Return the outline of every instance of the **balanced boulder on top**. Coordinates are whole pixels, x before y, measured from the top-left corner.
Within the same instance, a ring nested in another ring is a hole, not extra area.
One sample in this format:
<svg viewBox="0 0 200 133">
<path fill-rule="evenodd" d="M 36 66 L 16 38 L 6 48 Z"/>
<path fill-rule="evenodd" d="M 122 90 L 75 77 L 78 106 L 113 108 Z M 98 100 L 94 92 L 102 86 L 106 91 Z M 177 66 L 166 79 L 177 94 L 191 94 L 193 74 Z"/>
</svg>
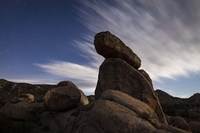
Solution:
<svg viewBox="0 0 200 133">
<path fill-rule="evenodd" d="M 128 47 L 117 37 L 109 32 L 110 31 L 105 31 L 107 32 L 101 32 L 95 35 L 94 42 L 94 43 L 97 53 L 101 55 L 106 58 L 119 58 L 125 61 L 132 66 L 137 69 L 141 66 L 141 61 L 139 57 Z"/>
</svg>

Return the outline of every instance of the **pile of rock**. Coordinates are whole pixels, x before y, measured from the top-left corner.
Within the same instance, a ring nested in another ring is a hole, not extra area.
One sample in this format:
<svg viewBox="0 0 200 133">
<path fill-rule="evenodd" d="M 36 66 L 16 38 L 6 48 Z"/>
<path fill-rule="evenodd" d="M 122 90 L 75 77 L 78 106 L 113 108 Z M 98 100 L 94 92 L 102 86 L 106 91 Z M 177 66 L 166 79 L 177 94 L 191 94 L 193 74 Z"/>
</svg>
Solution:
<svg viewBox="0 0 200 133">
<path fill-rule="evenodd" d="M 148 74 L 143 70 L 137 70 L 141 65 L 141 61 L 139 57 L 116 36 L 107 31 L 99 33 L 95 36 L 94 43 L 96 49 L 98 53 L 105 57 L 105 60 L 100 67 L 98 81 L 95 93 L 95 98 L 92 96 L 86 97 L 76 85 L 69 81 L 64 81 L 59 83 L 45 93 L 43 101 L 37 101 L 33 99 L 35 95 L 26 95 L 24 99 L 22 98 L 16 102 L 7 102 L 0 110 L 0 132 L 19 132 L 42 133 L 139 133 L 143 132 L 147 133 L 151 132 L 158 133 L 183 133 L 190 132 L 190 129 L 188 125 L 183 119 L 168 117 L 164 114 L 153 88 L 152 82 Z M 177 123 L 175 128 L 172 123 Z M 194 128 L 197 125 L 193 124 Z"/>
</svg>

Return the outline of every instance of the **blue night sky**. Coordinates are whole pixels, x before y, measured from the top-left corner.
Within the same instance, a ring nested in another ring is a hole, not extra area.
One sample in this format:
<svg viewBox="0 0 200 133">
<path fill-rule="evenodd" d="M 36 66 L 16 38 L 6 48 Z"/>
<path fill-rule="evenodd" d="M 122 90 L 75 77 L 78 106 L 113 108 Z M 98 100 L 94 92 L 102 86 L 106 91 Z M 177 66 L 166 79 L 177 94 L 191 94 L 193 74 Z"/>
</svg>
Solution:
<svg viewBox="0 0 200 133">
<path fill-rule="evenodd" d="M 0 0 L 0 78 L 18 82 L 39 83 L 51 83 L 55 84 L 62 80 L 71 80 L 76 84 L 87 94 L 93 94 L 97 81 L 98 69 L 104 58 L 96 53 L 93 44 L 93 37 L 97 32 L 109 30 L 121 39 L 141 58 L 142 62 L 141 68 L 147 71 L 153 80 L 155 89 L 161 89 L 174 96 L 184 97 L 188 97 L 197 92 L 200 92 L 200 0 L 123 0 L 30 0 Z"/>
</svg>

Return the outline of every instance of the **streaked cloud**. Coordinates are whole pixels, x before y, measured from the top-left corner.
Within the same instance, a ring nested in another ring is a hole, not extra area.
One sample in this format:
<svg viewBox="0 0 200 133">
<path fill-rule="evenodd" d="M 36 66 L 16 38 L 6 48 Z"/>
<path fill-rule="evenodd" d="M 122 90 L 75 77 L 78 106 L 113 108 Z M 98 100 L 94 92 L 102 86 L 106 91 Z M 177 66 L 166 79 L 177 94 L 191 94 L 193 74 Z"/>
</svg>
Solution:
<svg viewBox="0 0 200 133">
<path fill-rule="evenodd" d="M 146 70 L 151 75 L 152 79 L 156 80 L 160 80 L 161 77 L 168 78 L 174 78 L 178 76 L 188 76 L 190 72 L 200 72 L 200 62 L 197 61 L 200 60 L 200 39 L 199 34 L 200 30 L 199 25 L 200 27 L 200 11 L 197 5 L 200 5 L 199 1 L 191 0 L 193 1 L 177 0 L 178 1 L 170 0 L 167 1 L 163 0 L 158 1 L 156 0 L 149 1 L 143 0 L 127 0 L 125 1 L 113 0 L 111 5 L 107 2 L 103 1 L 83 2 L 86 7 L 81 10 L 85 24 L 89 29 L 95 33 L 102 31 L 108 30 L 120 37 L 123 41 L 137 53 L 142 60 L 142 68 Z"/>
<path fill-rule="evenodd" d="M 93 0 L 91 1 L 85 1 L 81 2 L 81 8 L 79 8 L 80 17 L 84 25 L 93 34 L 85 34 L 85 41 L 76 40 L 77 47 L 82 51 L 82 55 L 88 58 L 88 66 L 62 61 L 55 61 L 45 64 L 36 64 L 42 69 L 47 72 L 55 75 L 72 79 L 76 81 L 82 81 L 87 84 L 90 84 L 91 92 L 94 91 L 98 73 L 98 67 L 104 59 L 96 53 L 93 44 L 93 37 L 95 33 L 109 30 L 123 40 L 142 60 L 142 68 L 148 72 L 154 81 L 162 81 L 162 78 L 176 79 L 176 77 L 184 76 L 188 76 L 192 73 L 200 73 L 200 0 L 150 0 L 111 0 L 107 1 Z M 82 88 L 87 88 L 87 85 Z M 82 87 L 81 83 L 79 87 Z"/>
<path fill-rule="evenodd" d="M 71 80 L 81 89 L 87 94 L 91 94 L 93 93 L 97 82 L 98 70 L 97 68 L 93 68 L 92 66 L 86 66 L 78 64 L 68 62 L 64 61 L 52 61 L 52 62 L 45 64 L 34 64 L 37 66 L 41 68 L 42 68 L 42 70 L 50 74 L 52 74 L 51 77 L 53 77 L 52 75 L 58 76 L 59 77 L 63 79 L 70 80 Z"/>
</svg>

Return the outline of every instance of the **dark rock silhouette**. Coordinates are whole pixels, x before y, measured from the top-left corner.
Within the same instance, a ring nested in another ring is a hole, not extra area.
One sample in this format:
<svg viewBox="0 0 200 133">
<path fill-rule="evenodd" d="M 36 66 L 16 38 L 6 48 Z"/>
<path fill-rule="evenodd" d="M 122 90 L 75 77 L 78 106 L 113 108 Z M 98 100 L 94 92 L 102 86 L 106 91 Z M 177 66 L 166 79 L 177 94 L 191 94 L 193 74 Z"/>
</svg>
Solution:
<svg viewBox="0 0 200 133">
<path fill-rule="evenodd" d="M 188 98 L 180 98 L 174 97 L 168 94 L 167 93 L 160 90 L 156 90 L 156 92 L 158 96 L 159 100 L 164 111 L 167 115 L 174 116 L 180 116 L 184 118 L 188 121 L 192 121 L 192 120 L 196 121 L 200 121 L 200 94 L 198 93 L 197 93 L 192 96 Z"/>
<path fill-rule="evenodd" d="M 183 99 L 175 98 L 163 92 L 154 91 L 152 81 L 148 74 L 145 70 L 138 70 L 141 64 L 139 57 L 118 38 L 109 32 L 101 32 L 96 35 L 94 42 L 97 52 L 106 58 L 100 67 L 98 81 L 94 96 L 85 96 L 83 92 L 71 81 L 62 81 L 55 85 L 34 85 L 23 83 L 15 83 L 4 80 L 0 80 L 0 133 L 75 133 L 150 133 L 186 133 L 191 132 L 198 133 L 199 126 L 199 122 L 195 121 L 190 121 L 189 126 L 187 121 L 192 119 L 195 116 L 198 121 L 198 114 L 189 113 L 193 115 L 187 117 L 186 122 L 184 119 L 187 114 L 178 107 L 183 106 L 182 109 L 192 106 L 188 110 L 192 112 L 199 108 L 199 95 L 197 94 L 188 99 Z M 183 113 L 182 117 L 177 116 L 179 113 Z M 170 116 L 166 117 L 165 112 Z M 175 111 L 176 116 L 172 116 Z M 185 104 L 189 104 L 189 101 L 191 105 L 182 105 Z M 164 109 L 164 113 L 162 109 L 162 105 Z M 177 106 L 173 110 L 173 106 Z"/>
</svg>

